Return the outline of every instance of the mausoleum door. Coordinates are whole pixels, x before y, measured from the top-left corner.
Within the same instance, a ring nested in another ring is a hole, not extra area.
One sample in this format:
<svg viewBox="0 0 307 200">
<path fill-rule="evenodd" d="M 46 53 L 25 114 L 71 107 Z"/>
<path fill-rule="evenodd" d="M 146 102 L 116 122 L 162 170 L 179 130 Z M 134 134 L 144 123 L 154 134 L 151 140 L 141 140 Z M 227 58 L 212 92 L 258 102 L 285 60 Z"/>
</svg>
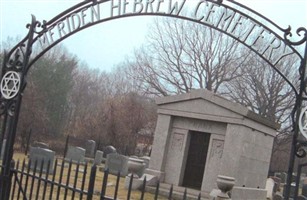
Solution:
<svg viewBox="0 0 307 200">
<path fill-rule="evenodd" d="M 202 181 L 204 173 L 207 155 L 210 138 L 210 134 L 208 133 L 199 132 L 191 131 L 190 134 L 190 143 L 188 153 L 185 170 L 183 181 L 183 186 L 198 189 L 202 188 L 201 187 Z"/>
</svg>

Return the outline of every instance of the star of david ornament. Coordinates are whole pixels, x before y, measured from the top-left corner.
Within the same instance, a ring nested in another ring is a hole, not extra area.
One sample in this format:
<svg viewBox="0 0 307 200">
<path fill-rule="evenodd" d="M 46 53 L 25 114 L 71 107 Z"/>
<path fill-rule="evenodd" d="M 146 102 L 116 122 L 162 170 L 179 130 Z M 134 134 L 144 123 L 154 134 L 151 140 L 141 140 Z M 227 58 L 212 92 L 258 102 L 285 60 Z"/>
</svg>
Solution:
<svg viewBox="0 0 307 200">
<path fill-rule="evenodd" d="M 3 77 L 1 81 L 1 92 L 2 96 L 6 99 L 11 99 L 15 97 L 18 93 L 20 88 L 20 75 L 16 72 L 12 71 L 8 71 Z"/>
<path fill-rule="evenodd" d="M 303 136 L 307 139 L 307 108 L 306 106 L 303 110 L 302 108 L 299 118 L 299 129 Z"/>
</svg>

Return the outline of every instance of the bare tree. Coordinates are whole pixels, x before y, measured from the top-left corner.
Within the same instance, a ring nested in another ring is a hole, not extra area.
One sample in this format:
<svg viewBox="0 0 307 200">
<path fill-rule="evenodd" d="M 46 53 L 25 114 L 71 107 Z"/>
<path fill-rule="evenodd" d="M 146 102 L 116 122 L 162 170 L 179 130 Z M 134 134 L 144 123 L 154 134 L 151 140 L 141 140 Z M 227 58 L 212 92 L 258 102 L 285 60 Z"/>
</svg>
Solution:
<svg viewBox="0 0 307 200">
<path fill-rule="evenodd" d="M 138 81 L 140 87 L 145 93 L 164 96 L 174 94 L 185 93 L 197 88 L 205 88 L 217 93 L 224 83 L 228 82 L 241 76 L 240 66 L 245 60 L 247 52 L 241 51 L 239 43 L 227 36 L 210 28 L 194 23 L 186 21 L 173 19 L 169 20 L 156 20 L 150 29 L 151 31 L 148 36 L 148 45 L 144 46 L 140 49 L 136 51 L 132 60 L 127 61 L 130 71 L 131 78 Z"/>
<path fill-rule="evenodd" d="M 96 70 L 91 70 L 85 67 L 79 67 L 74 76 L 74 84 L 72 89 L 69 95 L 69 122 L 66 128 L 66 134 L 77 135 L 87 137 L 91 137 L 97 134 L 99 127 L 97 127 L 105 118 L 102 108 L 102 104 L 106 98 L 106 86 L 108 83 L 108 75 L 104 72 L 100 72 Z"/>
<path fill-rule="evenodd" d="M 109 100 L 105 106 L 108 112 L 107 127 L 106 125 L 108 143 L 113 145 L 117 148 L 123 153 L 129 154 L 133 154 L 137 144 L 138 133 L 149 124 L 154 123 L 156 119 L 156 109 L 152 100 L 143 96 L 141 96 L 133 92 L 128 93 L 120 95 L 119 93 Z"/>
<path fill-rule="evenodd" d="M 246 106 L 254 112 L 274 122 L 282 123 L 284 128 L 290 125 L 285 123 L 290 121 L 289 120 L 291 110 L 295 102 L 295 94 L 293 90 L 286 81 L 286 80 L 279 75 L 277 71 L 272 68 L 263 60 L 255 55 L 251 54 L 248 58 L 247 62 L 242 65 L 242 69 L 243 75 L 225 85 L 226 96 L 236 102 Z M 283 71 L 283 74 L 291 80 L 296 80 L 296 73 L 293 69 L 296 65 L 295 59 L 290 58 L 284 62 L 280 63 L 277 67 Z"/>
</svg>

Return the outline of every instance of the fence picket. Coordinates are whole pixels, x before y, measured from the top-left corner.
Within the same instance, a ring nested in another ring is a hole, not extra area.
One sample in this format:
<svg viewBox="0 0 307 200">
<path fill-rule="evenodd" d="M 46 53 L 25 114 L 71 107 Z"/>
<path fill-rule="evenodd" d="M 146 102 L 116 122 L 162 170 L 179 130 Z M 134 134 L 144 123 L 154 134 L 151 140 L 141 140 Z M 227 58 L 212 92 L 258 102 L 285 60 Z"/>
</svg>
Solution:
<svg viewBox="0 0 307 200">
<path fill-rule="evenodd" d="M 36 173 L 37 169 L 36 171 L 38 160 L 35 160 L 34 165 L 34 169 L 31 177 L 32 177 L 31 185 L 29 199 L 32 199 L 33 190 L 35 179 Z M 31 165 L 28 167 L 31 168 Z"/>
<path fill-rule="evenodd" d="M 93 198 L 94 188 L 95 182 L 96 172 L 97 166 L 95 164 L 91 167 L 91 171 L 88 187 L 88 193 L 87 200 L 91 200 Z"/>
<path fill-rule="evenodd" d="M 20 196 L 20 192 L 22 192 L 22 183 L 24 174 L 22 173 L 21 172 L 20 181 L 20 185 L 17 187 L 19 188 L 18 191 L 17 198 L 18 200 Z M 25 168 L 25 159 L 24 159 L 22 164 L 21 171 L 24 172 Z M 20 169 L 17 169 L 17 171 L 15 175 L 18 176 L 18 170 Z M 23 196 L 25 196 L 25 194 L 23 191 Z"/>
<path fill-rule="evenodd" d="M 57 194 L 56 199 L 59 199 L 60 191 L 61 191 L 61 187 L 63 175 L 65 163 L 65 162 L 63 159 L 60 170 L 59 182 L 57 190 Z"/>
<path fill-rule="evenodd" d="M 28 166 L 31 166 L 32 161 L 30 160 L 28 164 L 26 175 L 25 188 L 24 190 L 25 194 L 24 198 L 26 198 L 27 190 L 28 183 L 29 179 L 30 171 L 30 167 Z"/>
<path fill-rule="evenodd" d="M 48 180 L 50 171 L 50 166 L 51 162 L 52 161 L 48 160 L 47 168 L 44 181 L 43 194 L 42 199 L 45 199 L 46 192 Z"/>
<path fill-rule="evenodd" d="M 159 189 L 160 183 L 158 180 L 155 192 L 155 196 L 154 199 L 157 200 L 158 200 Z"/>
<path fill-rule="evenodd" d="M 129 183 L 128 192 L 127 196 L 127 200 L 130 200 L 130 198 L 132 187 L 134 175 L 132 172 L 131 175 Z"/>
<path fill-rule="evenodd" d="M 73 189 L 72 194 L 72 198 L 70 199 L 74 200 L 76 187 L 77 185 L 77 183 L 79 171 L 80 162 L 78 161 L 76 168 L 74 180 Z"/>
<path fill-rule="evenodd" d="M 187 188 L 185 188 L 183 198 L 183 200 L 186 200 L 187 198 Z"/>
<path fill-rule="evenodd" d="M 71 162 L 70 160 L 69 165 L 68 171 L 67 174 L 68 172 L 67 176 L 65 190 L 64 196 L 64 200 L 66 200 L 67 196 L 68 189 L 70 177 L 72 164 L 72 160 Z"/>
<path fill-rule="evenodd" d="M 71 197 L 72 200 L 79 198 L 80 199 L 84 199 L 91 200 L 98 197 L 94 194 L 96 182 L 96 178 L 99 177 L 99 170 L 96 164 L 91 165 L 90 177 L 87 174 L 89 163 L 81 164 L 79 161 L 76 165 L 71 161 L 69 161 L 69 165 L 65 166 L 68 161 L 63 160 L 60 165 L 58 159 L 55 159 L 54 167 L 52 166 L 50 161 L 48 161 L 47 168 L 44 160 L 39 165 L 38 160 L 32 161 L 30 159 L 27 165 L 26 160 L 25 158 L 22 163 L 18 159 L 16 166 L 11 166 L 12 174 L 15 176 L 12 182 L 12 186 L 10 200 L 22 199 L 24 200 L 31 199 L 39 200 L 42 199 L 57 200 L 61 199 L 65 200 Z M 100 195 L 100 200 L 114 200 L 118 199 L 120 184 L 120 178 L 121 180 L 120 172 L 117 173 L 116 178 L 116 182 L 113 195 L 111 196 L 106 196 L 108 177 L 109 179 L 109 171 L 107 168 L 103 173 L 103 177 Z M 130 179 L 126 197 L 127 200 L 133 199 L 132 192 L 135 174 L 129 174 Z M 146 188 L 146 175 L 141 186 L 139 199 L 144 200 Z M 158 200 L 159 194 L 160 183 L 158 180 L 154 194 L 154 199 Z M 173 199 L 173 185 L 171 185 L 168 195 L 169 200 Z M 183 196 L 183 200 L 187 200 L 187 189 L 185 189 Z M 201 200 L 201 193 L 199 193 L 197 200 Z M 84 166 L 81 174 L 80 166 Z M 21 198 L 20 193 L 24 196 Z M 75 170 L 75 174 L 71 171 Z M 76 168 L 72 169 L 74 165 Z M 47 173 L 44 176 L 43 173 Z M 79 181 L 81 185 L 78 184 Z"/>
<path fill-rule="evenodd" d="M 116 185 L 114 195 L 114 199 L 117 199 L 117 197 L 119 186 L 120 176 L 120 172 L 119 170 L 117 174 Z"/>
<path fill-rule="evenodd" d="M 12 195 L 11 199 L 13 200 L 15 192 L 16 184 L 18 180 L 18 176 L 16 174 L 14 181 L 13 189 L 11 193 L 11 197 Z M 19 159 L 17 162 L 16 169 L 20 168 L 19 167 Z"/>
<path fill-rule="evenodd" d="M 52 178 L 52 183 L 56 182 L 55 181 L 55 178 L 57 174 L 57 170 L 58 160 L 57 158 L 55 161 L 55 167 L 54 172 Z M 51 184 L 50 192 L 49 199 L 50 200 L 52 200 L 54 185 L 55 184 Z"/>
<path fill-rule="evenodd" d="M 108 177 L 109 171 L 107 168 L 104 172 L 102 187 L 101 192 L 100 200 L 104 200 L 106 191 Z"/>
<path fill-rule="evenodd" d="M 199 193 L 198 198 L 197 200 L 201 200 L 201 193 Z"/>
<path fill-rule="evenodd" d="M 169 195 L 168 199 L 171 200 L 172 199 L 173 189 L 173 184 L 172 184 L 169 192 Z"/>
<path fill-rule="evenodd" d="M 140 200 L 143 200 L 144 198 L 145 191 L 146 185 L 146 175 L 145 178 L 144 178 L 141 190 L 141 196 Z"/>
<path fill-rule="evenodd" d="M 41 183 L 42 173 L 43 172 L 44 162 L 46 160 L 43 159 L 41 163 L 39 175 L 37 188 L 36 193 L 36 200 L 40 200 L 38 199 L 39 195 L 39 192 Z"/>
<path fill-rule="evenodd" d="M 87 169 L 88 163 L 85 163 L 83 175 L 82 180 L 81 191 L 84 191 L 85 183 L 86 179 Z M 83 194 L 83 192 L 81 192 L 80 195 L 80 200 L 82 200 Z"/>
</svg>

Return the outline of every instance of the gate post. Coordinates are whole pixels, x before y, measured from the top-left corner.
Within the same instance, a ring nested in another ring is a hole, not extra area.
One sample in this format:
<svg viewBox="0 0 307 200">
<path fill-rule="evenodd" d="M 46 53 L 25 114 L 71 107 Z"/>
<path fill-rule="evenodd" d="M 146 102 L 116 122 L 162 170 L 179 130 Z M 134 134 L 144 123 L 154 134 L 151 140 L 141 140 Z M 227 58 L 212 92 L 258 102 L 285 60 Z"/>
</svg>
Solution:
<svg viewBox="0 0 307 200">
<path fill-rule="evenodd" d="M 304 35 L 303 39 L 298 42 L 292 42 L 288 40 L 287 41 L 289 44 L 294 45 L 299 45 L 305 43 L 304 56 L 301 62 L 299 70 L 300 76 L 300 85 L 299 92 L 296 98 L 295 106 L 292 112 L 292 118 L 293 128 L 294 132 L 292 138 L 292 143 L 289 161 L 288 171 L 286 183 L 285 194 L 284 200 L 289 200 L 290 196 L 291 185 L 292 175 L 294 171 L 295 157 L 305 157 L 306 153 L 305 149 L 301 148 L 304 146 L 307 146 L 305 142 L 298 140 L 299 133 L 303 131 L 299 128 L 301 112 L 304 100 L 306 103 L 307 101 L 307 76 L 306 71 L 307 65 L 306 67 L 307 57 L 307 30 L 304 28 L 298 28 L 297 33 L 298 33 L 303 30 L 304 34 Z M 296 185 L 297 188 L 300 185 Z M 307 118 L 307 116 L 304 117 Z"/>
<path fill-rule="evenodd" d="M 3 166 L 0 177 L 1 177 L 0 186 L 0 200 L 5 200 L 9 199 L 10 195 L 11 185 L 12 170 L 11 167 L 15 167 L 11 164 L 12 162 L 13 152 L 13 148 L 16 134 L 16 130 L 18 121 L 19 113 L 21 102 L 21 95 L 19 94 L 17 98 L 16 103 L 13 109 L 15 109 L 12 114 L 8 114 L 7 125 L 7 131 L 4 132 L 7 133 L 7 142 L 4 151 L 4 155 L 2 164 Z"/>
<path fill-rule="evenodd" d="M 13 148 L 15 140 L 16 132 L 21 104 L 22 98 L 22 93 L 26 85 L 25 76 L 28 70 L 28 65 L 31 54 L 32 53 L 33 37 L 35 31 L 35 27 L 39 25 L 36 21 L 35 17 L 32 14 L 32 23 L 26 26 L 30 29 L 29 30 L 28 35 L 17 45 L 7 54 L 5 54 L 2 70 L 0 88 L 0 104 L 1 114 L 5 115 L 5 120 L 3 124 L 2 132 L 1 137 L 4 137 L 6 135 L 7 138 L 0 175 L 0 200 L 8 200 L 10 197 L 11 185 L 12 171 L 13 165 L 11 165 L 13 156 Z"/>
</svg>

